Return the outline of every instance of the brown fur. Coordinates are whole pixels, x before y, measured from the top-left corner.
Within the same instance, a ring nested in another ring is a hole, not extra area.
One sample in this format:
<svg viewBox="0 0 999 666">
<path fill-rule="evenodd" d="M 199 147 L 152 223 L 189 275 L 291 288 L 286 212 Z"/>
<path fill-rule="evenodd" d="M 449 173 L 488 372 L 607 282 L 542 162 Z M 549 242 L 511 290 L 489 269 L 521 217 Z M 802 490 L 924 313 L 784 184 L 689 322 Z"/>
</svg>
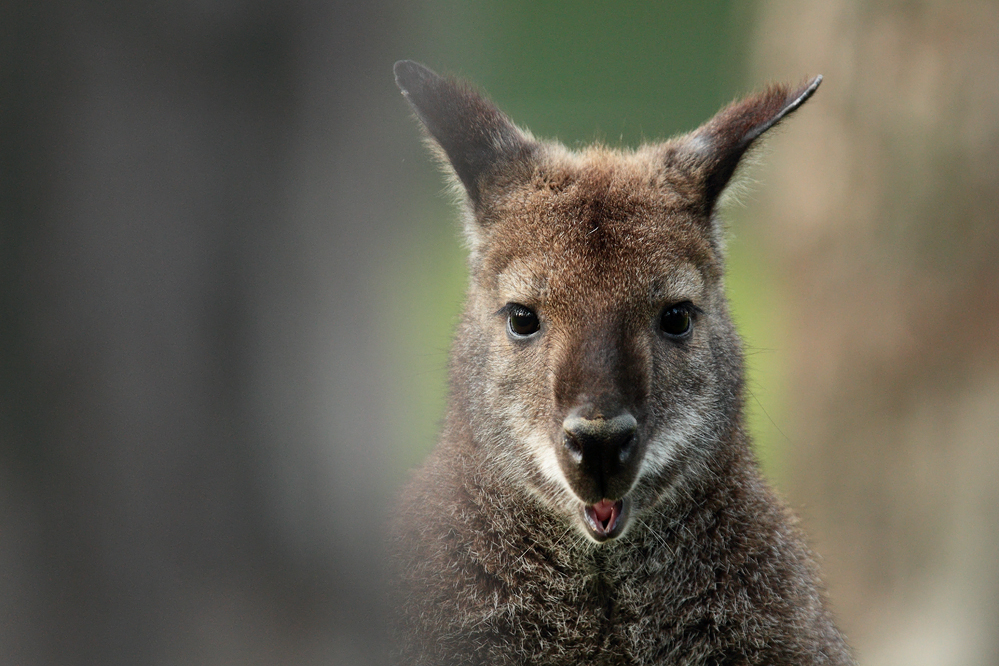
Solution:
<svg viewBox="0 0 999 666">
<path fill-rule="evenodd" d="M 779 86 L 729 107 L 693 134 L 626 153 L 597 146 L 578 153 L 533 139 L 467 86 L 405 61 L 396 65 L 397 80 L 467 193 L 471 278 L 467 302 L 452 354 L 450 400 L 441 442 L 403 494 L 394 537 L 400 577 L 398 659 L 404 664 L 851 664 L 849 653 L 825 608 L 813 562 L 789 513 L 761 479 L 742 425 L 743 366 L 740 343 L 729 319 L 723 286 L 722 232 L 714 214 L 717 200 L 751 142 L 806 100 L 819 82 L 795 91 Z M 603 441 L 592 450 L 614 454 L 595 467 L 576 467 L 571 456 L 574 413 L 603 428 L 615 414 L 629 414 L 637 425 L 630 443 L 616 448 Z M 621 506 L 620 533 L 602 535 L 587 527 L 582 508 L 604 498 Z M 688 303 L 692 326 L 686 337 L 665 335 L 659 328 L 661 312 Z M 537 333 L 521 339 L 506 328 L 512 302 L 531 309 L 540 323 Z"/>
</svg>

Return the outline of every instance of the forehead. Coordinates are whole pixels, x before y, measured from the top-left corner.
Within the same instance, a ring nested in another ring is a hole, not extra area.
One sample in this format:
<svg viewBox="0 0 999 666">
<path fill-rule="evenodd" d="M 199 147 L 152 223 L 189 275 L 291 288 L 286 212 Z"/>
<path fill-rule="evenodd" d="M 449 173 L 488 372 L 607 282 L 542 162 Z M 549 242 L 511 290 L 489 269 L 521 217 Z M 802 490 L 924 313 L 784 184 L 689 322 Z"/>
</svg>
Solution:
<svg viewBox="0 0 999 666">
<path fill-rule="evenodd" d="M 691 291 L 716 275 L 719 269 L 715 251 L 709 240 L 707 220 L 698 220 L 694 202 L 681 186 L 653 167 L 648 155 L 595 149 L 579 155 L 567 153 L 537 164 L 528 180 L 511 185 L 490 202 L 487 223 L 489 238 L 485 245 L 484 274 L 497 276 L 497 287 L 506 293 L 542 293 L 597 288 L 622 297 L 636 291 Z"/>
</svg>

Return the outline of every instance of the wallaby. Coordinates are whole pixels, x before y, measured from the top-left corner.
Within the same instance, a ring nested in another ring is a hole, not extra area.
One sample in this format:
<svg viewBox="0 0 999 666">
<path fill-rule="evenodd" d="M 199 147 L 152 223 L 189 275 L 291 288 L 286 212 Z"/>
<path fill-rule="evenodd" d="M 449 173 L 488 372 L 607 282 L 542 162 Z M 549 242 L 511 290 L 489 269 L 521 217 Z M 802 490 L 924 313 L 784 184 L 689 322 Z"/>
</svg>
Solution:
<svg viewBox="0 0 999 666">
<path fill-rule="evenodd" d="M 717 215 L 718 202 L 747 148 L 816 92 L 821 76 L 798 89 L 778 85 L 727 107 L 693 133 L 628 151 L 595 146 L 576 152 L 518 129 L 499 109 L 464 82 L 438 75 L 416 62 L 396 63 L 396 81 L 463 193 L 470 273 L 467 301 L 451 353 L 449 402 L 440 443 L 404 491 L 393 538 L 399 574 L 398 658 L 401 664 L 685 664 L 852 664 L 850 653 L 826 608 L 812 557 L 790 513 L 761 478 L 743 422 L 743 361 L 740 343 L 729 316 L 723 284 L 724 228 Z"/>
</svg>

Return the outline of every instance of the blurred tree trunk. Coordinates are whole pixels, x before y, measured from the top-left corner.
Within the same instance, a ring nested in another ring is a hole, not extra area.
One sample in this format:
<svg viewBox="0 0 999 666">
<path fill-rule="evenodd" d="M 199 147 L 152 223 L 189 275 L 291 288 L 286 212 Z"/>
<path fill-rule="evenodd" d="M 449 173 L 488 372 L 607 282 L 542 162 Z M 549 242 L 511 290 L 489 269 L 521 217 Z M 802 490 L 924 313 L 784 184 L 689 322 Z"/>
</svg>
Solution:
<svg viewBox="0 0 999 666">
<path fill-rule="evenodd" d="M 782 260 L 794 318 L 792 476 L 788 492 L 816 539 L 837 611 L 864 664 L 985 664 L 999 661 L 999 387 L 999 7 L 995 2 L 854 2 L 847 0 L 764 0 L 757 16 L 754 65 L 758 77 L 796 80 L 807 74 L 824 73 L 824 86 L 787 132 L 773 141 L 774 154 L 756 221 L 771 253 Z"/>
<path fill-rule="evenodd" d="M 372 332 L 379 323 L 372 291 L 383 242 L 396 232 L 396 192 L 386 185 L 399 161 L 391 143 L 396 130 L 411 131 L 391 79 L 395 7 L 392 1 L 319 3 L 224 0 L 217 2 L 8 2 L 0 10 L 0 635 L 0 664 L 379 663 L 379 524 L 383 510 L 381 469 L 388 443 L 379 384 L 385 376 Z"/>
</svg>

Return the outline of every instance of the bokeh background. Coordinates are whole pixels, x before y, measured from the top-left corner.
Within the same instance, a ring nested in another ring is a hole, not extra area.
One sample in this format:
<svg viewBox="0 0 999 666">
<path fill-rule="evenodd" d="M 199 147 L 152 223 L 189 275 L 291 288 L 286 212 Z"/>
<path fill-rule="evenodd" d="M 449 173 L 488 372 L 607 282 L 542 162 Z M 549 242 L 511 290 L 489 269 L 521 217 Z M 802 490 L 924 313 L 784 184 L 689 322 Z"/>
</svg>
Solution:
<svg viewBox="0 0 999 666">
<path fill-rule="evenodd" d="M 390 73 L 393 60 L 409 57 L 477 81 L 519 124 L 573 146 L 593 141 L 629 145 L 690 130 L 736 96 L 770 81 L 826 75 L 818 95 L 766 144 L 740 203 L 730 207 L 730 295 L 749 350 L 751 423 L 766 472 L 800 514 L 821 555 L 831 601 L 863 664 L 999 665 L 999 176 L 999 4 L 984 0 L 707 0 L 694 3 L 590 2 L 159 0 L 13 2 L 0 4 L 0 664 L 378 664 L 384 659 L 382 528 L 398 485 L 432 445 L 444 402 L 446 352 L 463 290 L 464 270 L 454 211 Z"/>
</svg>

